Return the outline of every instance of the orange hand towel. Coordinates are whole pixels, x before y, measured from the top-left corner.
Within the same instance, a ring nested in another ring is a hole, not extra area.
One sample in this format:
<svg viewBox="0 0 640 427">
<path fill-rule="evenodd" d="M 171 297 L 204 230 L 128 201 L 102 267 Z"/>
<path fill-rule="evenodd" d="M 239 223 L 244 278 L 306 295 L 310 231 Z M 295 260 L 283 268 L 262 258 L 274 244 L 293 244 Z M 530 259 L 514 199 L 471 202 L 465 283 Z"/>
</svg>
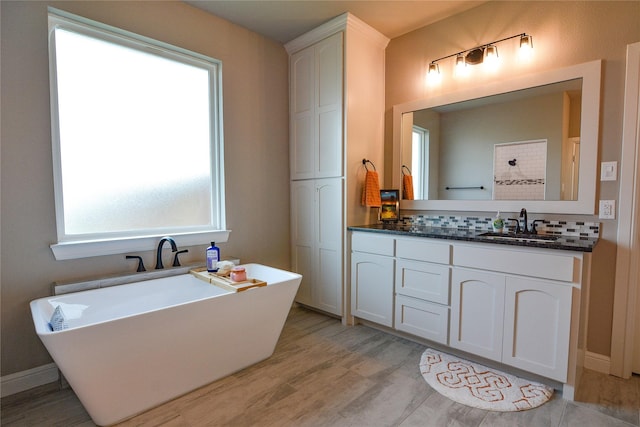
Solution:
<svg viewBox="0 0 640 427">
<path fill-rule="evenodd" d="M 366 174 L 365 181 L 362 194 L 362 205 L 368 207 L 380 207 L 381 205 L 380 189 L 378 173 L 375 171 L 367 171 Z"/>
<path fill-rule="evenodd" d="M 403 174 L 403 191 L 404 199 L 408 200 L 412 200 L 414 199 L 414 195 L 413 186 L 412 176 L 410 175 L 405 174 L 404 176 Z"/>
</svg>

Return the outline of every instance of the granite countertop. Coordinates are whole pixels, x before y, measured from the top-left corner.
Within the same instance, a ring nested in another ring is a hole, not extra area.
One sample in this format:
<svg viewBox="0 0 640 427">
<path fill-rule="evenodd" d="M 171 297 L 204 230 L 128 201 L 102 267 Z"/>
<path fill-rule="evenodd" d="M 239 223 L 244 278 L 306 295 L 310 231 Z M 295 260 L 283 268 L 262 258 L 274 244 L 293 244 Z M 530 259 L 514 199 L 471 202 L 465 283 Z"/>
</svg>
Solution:
<svg viewBox="0 0 640 427">
<path fill-rule="evenodd" d="M 357 226 L 348 226 L 349 231 L 362 231 L 398 235 L 422 237 L 450 240 L 467 241 L 482 243 L 528 247 L 585 252 L 591 252 L 598 241 L 598 238 L 561 235 L 550 235 L 546 234 L 521 236 L 521 239 L 503 239 L 492 236 L 488 230 L 478 230 L 412 225 L 400 223 L 394 223 L 384 224 L 376 224 Z M 542 240 L 549 237 L 555 240 Z M 501 234 L 509 237 L 508 233 Z M 482 235 L 487 233 L 491 235 Z"/>
</svg>

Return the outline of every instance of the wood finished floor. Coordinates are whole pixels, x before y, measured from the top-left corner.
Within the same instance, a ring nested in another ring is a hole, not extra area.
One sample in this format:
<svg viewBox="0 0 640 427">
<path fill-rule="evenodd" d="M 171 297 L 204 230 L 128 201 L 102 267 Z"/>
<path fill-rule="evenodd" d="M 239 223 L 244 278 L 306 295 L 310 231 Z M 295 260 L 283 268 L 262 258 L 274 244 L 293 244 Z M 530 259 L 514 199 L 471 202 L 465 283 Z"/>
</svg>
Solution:
<svg viewBox="0 0 640 427">
<path fill-rule="evenodd" d="M 503 413 L 485 411 L 458 404 L 442 396 L 427 385 L 418 369 L 419 360 L 425 346 L 363 326 L 345 327 L 337 320 L 296 306 L 291 311 L 274 355 L 269 359 L 226 378 L 192 392 L 122 423 L 118 427 L 141 426 L 279 426 L 484 426 L 581 426 L 640 426 L 640 377 L 625 380 L 591 371 L 585 373 L 585 387 L 579 398 L 580 402 L 567 402 L 557 391 L 551 401 L 534 410 Z M 2 426 L 95 426 L 71 389 L 60 389 L 54 383 L 1 399 L 1 422 Z"/>
</svg>

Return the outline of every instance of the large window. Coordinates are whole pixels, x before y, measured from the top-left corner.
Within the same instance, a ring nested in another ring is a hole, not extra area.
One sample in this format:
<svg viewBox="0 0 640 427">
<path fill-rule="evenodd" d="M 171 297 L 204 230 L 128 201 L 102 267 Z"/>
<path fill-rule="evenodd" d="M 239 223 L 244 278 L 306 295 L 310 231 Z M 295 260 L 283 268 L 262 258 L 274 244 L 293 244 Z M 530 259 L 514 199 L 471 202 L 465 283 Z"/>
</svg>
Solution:
<svg viewBox="0 0 640 427">
<path fill-rule="evenodd" d="M 225 230 L 221 111 L 221 65 L 219 61 L 84 19 L 51 10 L 49 16 L 49 36 L 54 172 L 58 242 L 52 248 L 58 259 L 105 254 L 137 249 L 151 249 L 149 241 L 163 235 L 182 236 L 184 244 L 207 243 L 210 237 L 222 242 L 227 236 L 209 236 Z M 71 255 L 63 255 L 72 248 L 79 248 L 84 244 L 92 244 L 93 251 L 71 249 Z M 138 242 L 123 247 L 122 242 Z"/>
</svg>

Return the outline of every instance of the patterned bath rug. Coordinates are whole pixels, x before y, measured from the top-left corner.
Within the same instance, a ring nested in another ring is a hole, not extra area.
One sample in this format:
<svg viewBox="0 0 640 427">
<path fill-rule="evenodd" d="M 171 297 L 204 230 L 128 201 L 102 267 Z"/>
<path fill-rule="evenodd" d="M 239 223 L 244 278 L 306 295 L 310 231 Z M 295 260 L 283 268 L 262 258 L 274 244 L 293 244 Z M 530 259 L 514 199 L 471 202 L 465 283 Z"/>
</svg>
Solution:
<svg viewBox="0 0 640 427">
<path fill-rule="evenodd" d="M 427 349 L 422 355 L 420 363 L 421 374 L 429 385 L 441 394 L 450 399 L 462 404 L 486 410 L 497 411 L 522 411 L 537 407 L 548 401 L 553 396 L 553 389 L 545 385 L 533 382 L 510 375 L 491 368 L 431 349 Z"/>
</svg>

